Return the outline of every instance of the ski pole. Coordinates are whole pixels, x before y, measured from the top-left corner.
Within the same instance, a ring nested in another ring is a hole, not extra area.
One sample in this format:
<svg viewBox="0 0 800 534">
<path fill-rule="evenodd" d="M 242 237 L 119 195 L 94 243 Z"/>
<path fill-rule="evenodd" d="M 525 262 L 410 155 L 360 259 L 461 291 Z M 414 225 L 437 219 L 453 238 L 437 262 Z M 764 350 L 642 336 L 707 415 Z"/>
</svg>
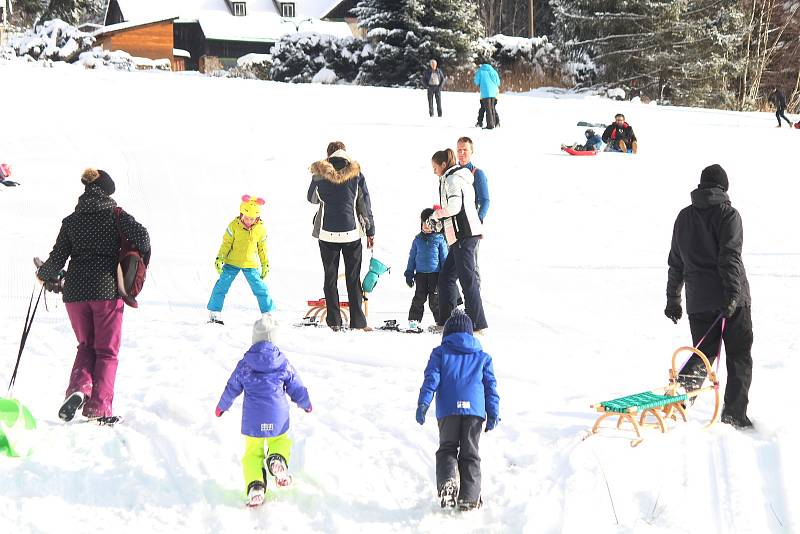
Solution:
<svg viewBox="0 0 800 534">
<path fill-rule="evenodd" d="M 26 317 L 20 342 L 18 355 L 8 388 L 8 397 L 11 397 L 11 395 L 17 374 L 22 355 L 32 323 L 42 295 L 44 291 L 44 286 L 42 285 L 38 294 L 35 305 L 33 305 L 33 297 L 35 293 L 35 286 L 32 292 Z"/>
</svg>

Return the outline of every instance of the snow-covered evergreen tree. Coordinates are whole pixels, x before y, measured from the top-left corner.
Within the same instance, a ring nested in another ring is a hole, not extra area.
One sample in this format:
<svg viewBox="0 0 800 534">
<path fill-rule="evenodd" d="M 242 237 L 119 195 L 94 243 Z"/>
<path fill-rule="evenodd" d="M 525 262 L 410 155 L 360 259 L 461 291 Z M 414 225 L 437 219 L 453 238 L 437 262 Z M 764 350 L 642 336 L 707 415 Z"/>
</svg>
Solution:
<svg viewBox="0 0 800 534">
<path fill-rule="evenodd" d="M 477 14 L 476 5 L 469 0 L 360 0 L 352 11 L 359 17 L 359 25 L 367 30 L 367 36 L 374 46 L 374 59 L 365 63 L 362 68 L 359 81 L 366 84 L 394 86 L 398 85 L 413 86 L 419 84 L 422 72 L 430 59 L 436 59 L 448 73 L 469 64 L 474 45 L 484 32 L 483 25 Z"/>
<path fill-rule="evenodd" d="M 106 2 L 105 0 L 50 0 L 46 8 L 39 18 L 40 23 L 52 19 L 60 19 L 70 24 L 78 24 L 86 22 L 97 22 L 104 11 Z"/>
<path fill-rule="evenodd" d="M 736 2 L 721 3 L 717 0 L 551 0 L 555 18 L 554 32 L 556 40 L 576 54 L 587 53 L 599 66 L 600 81 L 615 85 L 634 87 L 654 98 L 668 97 L 676 103 L 727 106 L 732 102 L 734 79 L 741 67 L 738 50 L 744 31 L 743 15 Z"/>
</svg>

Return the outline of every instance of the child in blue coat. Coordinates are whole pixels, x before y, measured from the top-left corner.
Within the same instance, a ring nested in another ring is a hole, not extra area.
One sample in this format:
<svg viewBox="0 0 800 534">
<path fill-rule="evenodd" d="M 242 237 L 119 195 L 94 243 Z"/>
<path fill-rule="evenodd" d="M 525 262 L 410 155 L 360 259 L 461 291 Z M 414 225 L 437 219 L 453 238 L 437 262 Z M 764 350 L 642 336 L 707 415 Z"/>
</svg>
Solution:
<svg viewBox="0 0 800 534">
<path fill-rule="evenodd" d="M 418 329 L 424 313 L 424 305 L 426 300 L 437 324 L 439 324 L 438 284 L 439 272 L 447 257 L 448 249 L 444 236 L 439 232 L 433 232 L 426 223 L 433 214 L 435 210 L 427 208 L 420 213 L 421 223 L 421 232 L 415 236 L 411 248 L 405 276 L 407 285 L 413 288 L 416 282 L 416 290 L 412 300 L 408 315 L 409 329 L 414 330 Z"/>
<path fill-rule="evenodd" d="M 287 486 L 292 481 L 287 471 L 292 443 L 287 434 L 289 427 L 289 406 L 285 395 L 307 412 L 313 411 L 307 390 L 293 367 L 274 343 L 278 326 L 271 315 L 266 315 L 254 323 L 251 347 L 239 362 L 229 379 L 215 411 L 217 418 L 229 409 L 236 398 L 244 391 L 241 432 L 245 437 L 245 453 L 242 459 L 243 471 L 250 505 L 255 506 L 263 503 L 266 486 L 266 468 L 280 486 Z"/>
<path fill-rule="evenodd" d="M 436 453 L 436 467 L 437 487 L 441 507 L 458 507 L 464 512 L 481 506 L 481 478 L 479 448 L 479 439 L 484 420 L 486 433 L 495 428 L 499 421 L 499 399 L 491 357 L 483 351 L 479 341 L 473 336 L 473 322 L 464 312 L 457 307 L 444 325 L 442 343 L 432 351 L 425 372 L 425 378 L 419 395 L 416 419 L 419 424 L 424 424 L 426 413 L 435 394 L 440 446 Z"/>
</svg>

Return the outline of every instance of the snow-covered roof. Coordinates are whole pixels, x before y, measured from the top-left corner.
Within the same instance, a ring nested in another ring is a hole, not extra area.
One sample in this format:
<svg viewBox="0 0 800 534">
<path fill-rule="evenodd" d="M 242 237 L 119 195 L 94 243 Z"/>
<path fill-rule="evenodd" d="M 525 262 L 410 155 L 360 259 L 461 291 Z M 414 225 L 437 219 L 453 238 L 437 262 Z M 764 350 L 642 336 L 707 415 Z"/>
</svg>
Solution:
<svg viewBox="0 0 800 534">
<path fill-rule="evenodd" d="M 352 31 L 346 23 L 340 22 L 323 21 L 302 13 L 324 11 L 330 4 L 330 0 L 320 0 L 296 2 L 296 18 L 284 19 L 278 13 L 273 0 L 246 0 L 247 16 L 233 16 L 224 0 L 117 0 L 126 23 L 151 22 L 158 19 L 177 18 L 176 22 L 199 22 L 206 39 L 221 40 L 259 42 L 273 42 L 279 40 L 282 35 L 300 32 L 315 32 L 339 37 L 352 36 Z"/>
<path fill-rule="evenodd" d="M 126 22 L 109 25 L 100 28 L 91 33 L 93 36 L 98 37 L 108 34 L 128 29 L 167 21 L 173 20 L 177 17 L 167 17 L 156 20 L 133 22 Z"/>
<path fill-rule="evenodd" d="M 225 0 L 117 0 L 121 10 L 126 20 L 132 20 L 153 19 L 161 17 L 179 16 L 183 18 L 192 18 L 199 19 L 199 13 L 222 11 L 232 16 Z M 318 18 L 323 17 L 340 4 L 343 0 L 295 0 L 295 17 L 300 18 Z M 231 0 L 246 2 L 247 16 L 236 18 L 246 19 L 257 13 L 269 13 L 280 16 L 281 13 L 276 5 L 284 2 L 271 0 Z"/>
</svg>

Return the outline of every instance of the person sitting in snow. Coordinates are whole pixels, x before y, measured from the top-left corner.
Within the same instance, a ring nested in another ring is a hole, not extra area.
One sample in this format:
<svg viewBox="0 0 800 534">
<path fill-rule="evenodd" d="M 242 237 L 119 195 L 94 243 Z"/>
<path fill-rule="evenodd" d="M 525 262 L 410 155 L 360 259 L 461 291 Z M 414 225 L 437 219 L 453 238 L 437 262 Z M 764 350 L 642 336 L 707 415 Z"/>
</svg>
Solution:
<svg viewBox="0 0 800 534">
<path fill-rule="evenodd" d="M 244 195 L 240 207 L 240 214 L 228 225 L 214 264 L 220 277 L 213 288 L 207 307 L 210 313 L 210 322 L 222 324 L 221 313 L 226 295 L 233 281 L 241 270 L 245 277 L 258 301 L 260 312 L 264 314 L 273 312 L 274 304 L 264 280 L 268 276 L 269 270 L 266 241 L 266 230 L 260 218 L 262 206 L 266 203 L 262 198 Z"/>
<path fill-rule="evenodd" d="M 627 123 L 623 114 L 617 114 L 615 117 L 615 122 L 608 126 L 602 135 L 602 141 L 607 145 L 605 150 L 612 152 L 637 153 L 637 139 L 631 126 Z"/>
<path fill-rule="evenodd" d="M 577 151 L 593 151 L 598 152 L 602 150 L 603 145 L 603 141 L 601 137 L 595 133 L 594 129 L 586 129 L 585 134 L 586 140 L 585 144 L 577 143 L 568 147 L 567 145 L 562 145 L 562 149 L 567 147 Z"/>
<path fill-rule="evenodd" d="M 289 424 L 289 408 L 286 395 L 308 414 L 313 410 L 307 390 L 293 366 L 275 344 L 279 326 L 271 315 L 265 315 L 253 324 L 252 345 L 239 362 L 230 377 L 215 410 L 215 415 L 219 417 L 230 409 L 235 399 L 244 392 L 241 431 L 245 438 L 245 450 L 242 462 L 249 505 L 254 506 L 263 503 L 266 487 L 266 472 L 273 476 L 277 486 L 286 487 L 292 482 L 288 470 L 292 442 L 288 436 Z"/>
<path fill-rule="evenodd" d="M 411 288 L 416 284 L 416 290 L 411 303 L 408 316 L 410 330 L 418 329 L 424 313 L 424 306 L 426 299 L 435 321 L 439 323 L 438 285 L 439 271 L 446 259 L 448 252 L 448 248 L 443 235 L 438 232 L 433 232 L 430 225 L 426 224 L 435 211 L 431 208 L 426 208 L 420 213 L 421 225 L 421 232 L 417 234 L 412 242 L 406 271 L 404 273 L 407 285 Z"/>
<path fill-rule="evenodd" d="M 426 413 L 435 394 L 440 446 L 436 453 L 436 469 L 437 487 L 441 508 L 458 506 L 464 512 L 481 506 L 481 478 L 479 448 L 480 433 L 485 419 L 485 432 L 493 430 L 499 422 L 499 399 L 491 356 L 484 352 L 479 341 L 473 334 L 473 322 L 464 312 L 456 308 L 445 323 L 441 345 L 433 349 L 424 373 L 425 378 L 419 393 L 416 420 L 422 426 L 425 422 Z"/>
</svg>

